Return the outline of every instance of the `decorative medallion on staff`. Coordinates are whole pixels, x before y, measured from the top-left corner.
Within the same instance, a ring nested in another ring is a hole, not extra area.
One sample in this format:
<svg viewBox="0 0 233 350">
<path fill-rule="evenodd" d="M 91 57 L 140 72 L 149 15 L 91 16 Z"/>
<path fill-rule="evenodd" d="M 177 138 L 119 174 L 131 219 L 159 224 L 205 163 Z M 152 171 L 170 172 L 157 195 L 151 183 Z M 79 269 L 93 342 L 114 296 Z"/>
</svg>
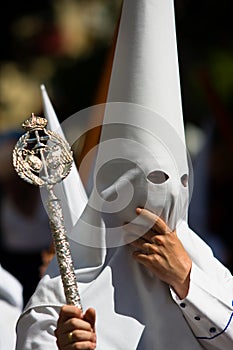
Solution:
<svg viewBox="0 0 233 350">
<path fill-rule="evenodd" d="M 35 116 L 32 112 L 32 116 L 21 125 L 26 131 L 17 142 L 13 151 L 13 164 L 16 171 L 22 179 L 34 185 L 47 188 L 48 196 L 47 207 L 51 229 L 64 290 L 67 304 L 77 305 L 81 310 L 82 307 L 72 260 L 69 243 L 66 236 L 66 232 L 64 224 L 64 220 L 60 201 L 56 196 L 53 190 L 54 186 L 65 178 L 69 173 L 71 169 L 73 160 L 73 155 L 70 147 L 68 143 L 56 133 L 46 129 L 47 123 L 46 118 Z"/>
</svg>

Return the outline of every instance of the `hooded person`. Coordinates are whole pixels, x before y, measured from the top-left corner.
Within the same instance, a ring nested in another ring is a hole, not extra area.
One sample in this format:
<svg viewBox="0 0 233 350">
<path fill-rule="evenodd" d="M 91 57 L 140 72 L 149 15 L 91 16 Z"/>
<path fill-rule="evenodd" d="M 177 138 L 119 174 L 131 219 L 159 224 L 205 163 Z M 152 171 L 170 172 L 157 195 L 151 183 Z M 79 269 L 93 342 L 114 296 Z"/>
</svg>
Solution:
<svg viewBox="0 0 233 350">
<path fill-rule="evenodd" d="M 85 208 L 78 221 L 68 233 L 83 307 L 84 316 L 74 312 L 75 306 L 60 307 L 66 303 L 55 258 L 53 260 L 18 322 L 17 333 L 17 349 L 73 349 L 91 349 L 132 350 L 163 349 L 200 350 L 231 349 L 233 344 L 232 319 L 232 295 L 233 279 L 229 271 L 215 259 L 210 248 L 187 226 L 187 211 L 191 188 L 190 182 L 191 172 L 188 165 L 185 143 L 180 92 L 173 1 L 168 0 L 124 0 L 108 95 L 108 102 L 104 107 L 104 120 L 93 176 L 93 188 Z M 90 306 L 95 309 L 97 318 L 94 323 L 94 314 L 86 314 Z M 175 279 L 180 280 L 183 273 L 182 285 L 172 283 Z M 165 268 L 164 257 L 171 265 Z M 93 108 L 98 115 L 100 106 Z M 171 248 L 170 255 L 166 256 L 167 248 Z"/>
<path fill-rule="evenodd" d="M 16 341 L 16 324 L 21 312 L 22 312 L 23 304 L 22 286 L 18 280 L 11 274 L 0 265 L 0 309 L 2 317 L 1 316 L 0 325 L 1 336 L 0 339 L 0 350 L 14 350 Z"/>
</svg>

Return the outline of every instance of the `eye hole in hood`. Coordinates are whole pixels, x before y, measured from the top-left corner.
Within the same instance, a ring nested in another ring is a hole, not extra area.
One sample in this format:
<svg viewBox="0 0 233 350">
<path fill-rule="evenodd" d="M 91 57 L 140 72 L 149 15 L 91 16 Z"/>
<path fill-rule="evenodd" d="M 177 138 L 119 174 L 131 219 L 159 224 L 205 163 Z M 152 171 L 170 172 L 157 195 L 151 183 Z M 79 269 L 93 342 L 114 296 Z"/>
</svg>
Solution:
<svg viewBox="0 0 233 350">
<path fill-rule="evenodd" d="M 151 172 L 147 177 L 148 180 L 154 184 L 161 184 L 165 182 L 169 179 L 169 177 L 165 172 L 158 170 L 154 170 L 156 171 Z"/>
<path fill-rule="evenodd" d="M 184 187 L 187 187 L 188 185 L 188 181 L 189 179 L 187 174 L 184 174 L 181 178 L 181 182 Z"/>
</svg>

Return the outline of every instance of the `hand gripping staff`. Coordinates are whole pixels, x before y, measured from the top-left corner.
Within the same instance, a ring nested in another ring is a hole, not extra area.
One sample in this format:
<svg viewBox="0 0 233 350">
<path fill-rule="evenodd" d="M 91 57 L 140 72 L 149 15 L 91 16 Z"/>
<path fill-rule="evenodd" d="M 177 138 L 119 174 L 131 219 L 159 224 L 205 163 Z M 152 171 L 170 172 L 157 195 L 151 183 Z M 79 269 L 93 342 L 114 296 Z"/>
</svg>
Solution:
<svg viewBox="0 0 233 350">
<path fill-rule="evenodd" d="M 16 171 L 22 179 L 34 185 L 46 188 L 48 194 L 47 207 L 50 225 L 54 243 L 65 295 L 67 304 L 75 305 L 82 310 L 81 302 L 69 244 L 66 234 L 62 209 L 60 201 L 56 196 L 53 190 L 54 186 L 65 178 L 70 172 L 73 160 L 73 154 L 69 145 L 61 136 L 54 132 L 46 129 L 47 121 L 45 118 L 35 116 L 32 112 L 32 116 L 21 125 L 26 131 L 17 142 L 13 151 L 13 164 Z"/>
</svg>

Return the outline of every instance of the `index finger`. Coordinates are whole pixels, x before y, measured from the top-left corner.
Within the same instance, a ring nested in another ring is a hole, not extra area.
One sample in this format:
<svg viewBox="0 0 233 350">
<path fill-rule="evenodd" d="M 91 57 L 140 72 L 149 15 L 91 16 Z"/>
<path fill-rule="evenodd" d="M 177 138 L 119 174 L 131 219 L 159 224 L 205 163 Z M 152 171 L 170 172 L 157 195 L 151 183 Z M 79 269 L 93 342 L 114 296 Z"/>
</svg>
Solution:
<svg viewBox="0 0 233 350">
<path fill-rule="evenodd" d="M 164 234 L 171 233 L 172 231 L 167 225 L 160 217 L 148 210 L 147 209 L 137 208 L 136 211 L 140 216 L 141 214 L 143 218 L 151 224 L 151 229 L 160 234 Z"/>
<path fill-rule="evenodd" d="M 85 313 L 83 317 L 84 320 L 88 322 L 91 326 L 92 329 L 95 330 L 95 328 L 96 314 L 95 309 L 91 308 L 89 308 Z"/>
</svg>

